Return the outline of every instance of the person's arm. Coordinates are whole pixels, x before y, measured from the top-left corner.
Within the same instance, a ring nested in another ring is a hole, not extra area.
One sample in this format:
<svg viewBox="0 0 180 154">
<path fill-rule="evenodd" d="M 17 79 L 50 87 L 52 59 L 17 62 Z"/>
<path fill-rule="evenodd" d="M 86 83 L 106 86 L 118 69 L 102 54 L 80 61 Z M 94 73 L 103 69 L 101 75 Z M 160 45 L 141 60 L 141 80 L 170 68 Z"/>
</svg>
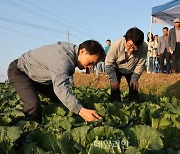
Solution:
<svg viewBox="0 0 180 154">
<path fill-rule="evenodd" d="M 70 86 L 71 84 L 69 80 L 70 76 L 70 74 L 73 74 L 74 70 L 74 66 L 72 65 L 70 61 L 64 60 L 59 60 L 58 64 L 55 66 L 51 66 L 50 69 L 51 67 L 50 71 L 52 79 L 54 90 L 55 93 L 61 102 L 71 111 L 79 115 L 86 121 L 96 121 L 100 119 L 100 116 L 93 110 L 86 109 L 81 105 L 76 97 L 71 93 Z M 55 67 L 58 66 L 60 66 L 59 67 Z M 58 68 L 59 68 L 61 69 L 59 70 Z"/>
<path fill-rule="evenodd" d="M 117 77 L 115 71 L 115 64 L 117 59 L 118 53 L 117 46 L 116 44 L 112 44 L 112 45 L 109 50 L 106 56 L 105 63 L 105 70 L 107 74 L 111 84 L 116 83 L 118 82 Z"/>
<path fill-rule="evenodd" d="M 141 49 L 143 50 L 141 56 L 140 55 L 139 60 L 136 66 L 135 67 L 135 68 L 131 77 L 131 84 L 136 84 L 135 87 L 136 88 L 138 88 L 138 81 L 143 71 L 144 71 L 146 59 L 147 57 L 148 48 L 146 43 L 144 43 L 144 47 Z"/>
<path fill-rule="evenodd" d="M 78 99 L 71 93 L 70 88 L 71 84 L 69 80 L 70 76 L 71 76 L 70 73 L 71 69 L 65 67 L 70 67 L 68 63 L 63 63 L 63 61 L 58 61 L 60 62 L 56 65 L 58 66 L 59 64 L 60 69 L 59 71 L 57 66 L 53 67 L 54 66 L 49 67 L 50 69 L 54 91 L 57 96 L 62 103 L 71 111 L 72 111 L 77 114 L 78 114 L 80 110 L 82 107 L 82 105 L 80 105 Z"/>
<path fill-rule="evenodd" d="M 160 50 L 161 46 L 161 36 L 158 42 L 158 55 L 160 55 L 161 54 Z"/>
<path fill-rule="evenodd" d="M 172 29 L 169 31 L 168 40 L 169 52 L 172 53 L 173 52 L 172 49 Z"/>
</svg>

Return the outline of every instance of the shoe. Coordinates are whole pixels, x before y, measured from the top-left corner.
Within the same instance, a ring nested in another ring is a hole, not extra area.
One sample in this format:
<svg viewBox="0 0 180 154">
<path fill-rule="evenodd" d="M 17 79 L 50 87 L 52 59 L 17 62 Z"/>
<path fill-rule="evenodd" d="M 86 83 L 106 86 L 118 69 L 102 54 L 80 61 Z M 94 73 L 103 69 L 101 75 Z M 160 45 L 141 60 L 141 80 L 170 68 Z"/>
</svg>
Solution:
<svg viewBox="0 0 180 154">
<path fill-rule="evenodd" d="M 164 74 L 164 72 L 163 71 L 159 71 L 159 73 Z"/>
<path fill-rule="evenodd" d="M 172 70 L 172 74 L 178 74 L 178 71 L 176 70 Z"/>
<path fill-rule="evenodd" d="M 130 99 L 130 101 L 129 99 L 130 103 L 134 102 L 137 103 L 140 101 L 137 99 Z"/>
<path fill-rule="evenodd" d="M 35 121 L 39 123 L 43 122 L 42 121 L 42 117 L 40 116 L 34 116 L 27 114 L 25 114 L 25 121 Z"/>
</svg>

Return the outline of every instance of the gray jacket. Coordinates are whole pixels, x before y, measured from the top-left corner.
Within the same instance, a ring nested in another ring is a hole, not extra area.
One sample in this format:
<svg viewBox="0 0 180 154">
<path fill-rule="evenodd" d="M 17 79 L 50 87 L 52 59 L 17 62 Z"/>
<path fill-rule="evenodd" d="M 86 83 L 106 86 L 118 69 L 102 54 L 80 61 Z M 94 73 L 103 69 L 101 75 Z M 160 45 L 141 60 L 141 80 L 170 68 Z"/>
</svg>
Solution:
<svg viewBox="0 0 180 154">
<path fill-rule="evenodd" d="M 176 44 L 176 35 L 175 28 L 172 28 L 171 30 L 170 28 L 168 42 L 170 48 L 171 46 L 173 52 L 174 50 L 175 52 Z"/>
<path fill-rule="evenodd" d="M 167 47 L 168 52 L 169 51 L 168 38 L 168 36 L 166 41 L 165 41 L 163 36 L 162 35 L 159 39 L 158 44 L 158 50 L 160 53 L 160 54 L 164 53 L 165 48 Z"/>
<path fill-rule="evenodd" d="M 35 81 L 43 84 L 47 84 L 52 83 L 54 88 L 54 91 L 57 96 L 62 103 L 70 110 L 78 114 L 79 111 L 82 107 L 76 97 L 71 93 L 70 88 L 70 83 L 69 79 L 73 76 L 75 69 L 77 65 L 77 57 L 78 47 L 73 44 L 64 42 L 58 42 L 57 44 L 47 45 L 41 47 L 30 51 L 24 54 L 18 59 L 18 63 L 17 65 L 20 70 L 26 73 L 29 77 L 30 78 Z"/>
<path fill-rule="evenodd" d="M 107 54 L 105 61 L 105 65 L 106 71 L 108 75 L 109 79 L 111 83 L 116 82 L 117 82 L 117 79 L 116 74 L 114 68 L 115 66 L 121 72 L 125 74 L 128 74 L 133 73 L 131 77 L 131 80 L 135 80 L 137 81 L 140 77 L 145 67 L 145 63 L 147 55 L 148 47 L 146 43 L 144 41 L 142 45 L 138 47 L 138 51 L 136 51 L 131 55 L 127 58 L 124 44 L 125 38 L 123 37 L 112 44 Z"/>
</svg>

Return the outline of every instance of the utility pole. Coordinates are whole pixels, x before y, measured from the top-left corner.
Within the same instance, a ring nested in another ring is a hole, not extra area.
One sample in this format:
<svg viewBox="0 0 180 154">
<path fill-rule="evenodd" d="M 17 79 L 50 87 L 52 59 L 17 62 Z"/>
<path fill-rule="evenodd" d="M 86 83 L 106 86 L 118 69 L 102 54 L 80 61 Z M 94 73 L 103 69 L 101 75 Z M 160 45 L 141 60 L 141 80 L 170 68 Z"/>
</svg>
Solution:
<svg viewBox="0 0 180 154">
<path fill-rule="evenodd" d="M 69 42 L 69 29 L 68 31 L 68 44 Z"/>
<path fill-rule="evenodd" d="M 0 82 L 3 82 L 4 75 L 2 74 L 0 74 Z"/>
</svg>

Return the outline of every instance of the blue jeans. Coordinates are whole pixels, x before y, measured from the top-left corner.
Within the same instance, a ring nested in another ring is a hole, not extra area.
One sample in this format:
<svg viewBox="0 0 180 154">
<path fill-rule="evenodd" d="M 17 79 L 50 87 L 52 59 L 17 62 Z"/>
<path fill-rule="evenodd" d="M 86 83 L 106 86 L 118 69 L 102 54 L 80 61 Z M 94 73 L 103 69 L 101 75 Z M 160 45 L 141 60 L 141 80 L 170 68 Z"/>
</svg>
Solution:
<svg viewBox="0 0 180 154">
<path fill-rule="evenodd" d="M 98 62 L 96 68 L 96 74 L 100 74 L 101 72 L 105 72 L 105 63 L 103 62 Z"/>
<path fill-rule="evenodd" d="M 147 61 L 147 72 L 156 72 L 155 59 L 155 57 L 146 57 L 148 58 Z"/>
</svg>

